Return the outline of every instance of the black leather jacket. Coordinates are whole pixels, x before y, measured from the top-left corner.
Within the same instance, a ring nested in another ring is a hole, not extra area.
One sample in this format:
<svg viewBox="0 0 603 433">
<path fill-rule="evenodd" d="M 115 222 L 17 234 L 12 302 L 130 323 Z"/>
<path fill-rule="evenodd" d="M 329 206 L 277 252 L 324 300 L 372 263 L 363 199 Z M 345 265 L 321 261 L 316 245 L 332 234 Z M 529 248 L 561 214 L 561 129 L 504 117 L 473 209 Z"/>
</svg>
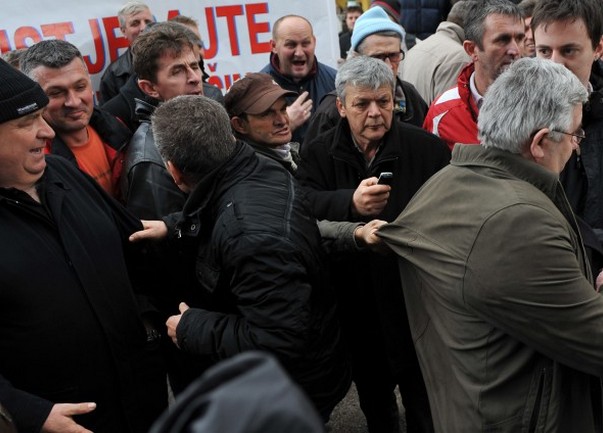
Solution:
<svg viewBox="0 0 603 433">
<path fill-rule="evenodd" d="M 124 196 L 125 205 L 133 214 L 142 219 L 158 219 L 168 214 L 182 210 L 186 196 L 177 186 L 166 168 L 163 160 L 155 144 L 153 135 L 150 125 L 150 116 L 156 107 L 138 99 L 136 112 L 141 116 L 141 123 L 131 140 L 127 150 L 123 166 L 123 173 L 121 179 L 121 190 Z"/>
<path fill-rule="evenodd" d="M 131 50 L 128 49 L 107 67 L 101 78 L 99 93 L 100 93 L 100 102 L 101 104 L 109 100 L 118 94 L 121 88 L 133 73 L 132 58 Z"/>
</svg>

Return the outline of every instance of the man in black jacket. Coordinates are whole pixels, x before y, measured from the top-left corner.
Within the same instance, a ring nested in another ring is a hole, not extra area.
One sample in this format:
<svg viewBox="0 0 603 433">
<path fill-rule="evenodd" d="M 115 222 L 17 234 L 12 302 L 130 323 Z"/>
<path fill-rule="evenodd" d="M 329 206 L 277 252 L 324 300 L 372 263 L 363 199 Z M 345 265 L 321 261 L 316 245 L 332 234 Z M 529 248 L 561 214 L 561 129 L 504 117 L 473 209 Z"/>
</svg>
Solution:
<svg viewBox="0 0 603 433">
<path fill-rule="evenodd" d="M 588 230 L 581 229 L 585 245 L 600 254 L 603 240 L 603 66 L 600 59 L 603 54 L 603 16 L 600 3 L 595 0 L 555 0 L 538 3 L 534 10 L 531 23 L 538 57 L 547 58 L 562 64 L 575 74 L 589 92 L 589 100 L 584 104 L 582 125 L 585 132 L 585 137 L 566 165 L 560 177 L 569 201 L 576 215 L 583 219 L 594 230 L 595 236 L 591 236 Z M 593 273 L 597 273 L 603 264 L 600 260 L 594 266 Z M 592 251 L 591 256 L 596 257 L 596 253 Z"/>
<path fill-rule="evenodd" d="M 303 147 L 297 177 L 305 187 L 315 218 L 336 221 L 368 221 L 375 218 L 392 222 L 423 183 L 450 160 L 450 152 L 438 138 L 417 127 L 393 120 L 394 92 L 394 78 L 389 67 L 382 61 L 367 57 L 356 57 L 343 64 L 336 77 L 337 105 L 341 119 L 337 125 Z M 343 333 L 352 357 L 354 379 L 370 432 L 397 432 L 399 424 L 393 390 L 399 384 L 406 412 L 408 432 L 432 432 L 428 401 L 409 331 L 396 261 L 369 251 L 352 251 L 345 254 L 331 255 L 331 261 L 342 320 Z M 392 186 L 376 184 L 380 172 L 393 172 Z"/>
<path fill-rule="evenodd" d="M 277 162 L 257 155 L 251 147 L 233 137 L 228 116 L 222 105 L 205 97 L 179 96 L 159 106 L 153 115 L 152 124 L 156 143 L 175 181 L 189 196 L 176 226 L 176 236 L 171 240 L 183 253 L 197 258 L 188 272 L 196 277 L 198 289 L 206 299 L 190 308 L 184 303 L 180 304 L 180 313 L 167 320 L 168 333 L 182 350 L 215 362 L 248 350 L 260 350 L 273 353 L 296 382 L 303 388 L 326 421 L 335 405 L 345 396 L 349 386 L 350 374 L 340 347 L 334 300 L 324 269 L 318 230 L 301 195 L 297 193 L 293 177 Z"/>
<path fill-rule="evenodd" d="M 142 225 L 106 194 L 99 185 L 64 159 L 53 155 L 44 156 L 45 141 L 54 138 L 54 132 L 41 115 L 49 100 L 39 85 L 3 61 L 0 61 L 0 179 L 0 362 L 0 402 L 11 414 L 20 433 L 55 433 L 73 431 L 104 433 L 145 433 L 167 404 L 167 388 L 156 341 L 149 322 L 154 317 L 151 309 L 137 307 L 128 275 L 137 275 L 128 254 L 127 237 Z M 144 313 L 147 324 L 143 324 L 140 313 Z"/>
</svg>

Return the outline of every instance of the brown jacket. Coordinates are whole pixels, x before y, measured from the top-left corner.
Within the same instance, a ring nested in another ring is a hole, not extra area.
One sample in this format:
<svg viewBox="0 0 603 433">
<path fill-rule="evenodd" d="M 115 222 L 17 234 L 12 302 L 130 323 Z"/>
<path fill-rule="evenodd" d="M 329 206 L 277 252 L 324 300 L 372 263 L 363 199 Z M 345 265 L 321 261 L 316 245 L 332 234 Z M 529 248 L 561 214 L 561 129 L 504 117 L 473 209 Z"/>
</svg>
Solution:
<svg viewBox="0 0 603 433">
<path fill-rule="evenodd" d="M 411 330 L 427 386 L 436 432 L 601 432 L 601 391 L 600 378 L 603 374 L 603 297 L 593 289 L 592 279 L 574 217 L 556 175 L 518 155 L 479 146 L 456 146 L 451 164 L 428 181 L 394 223 L 383 227 L 380 233 L 400 257 L 401 274 Z"/>
</svg>

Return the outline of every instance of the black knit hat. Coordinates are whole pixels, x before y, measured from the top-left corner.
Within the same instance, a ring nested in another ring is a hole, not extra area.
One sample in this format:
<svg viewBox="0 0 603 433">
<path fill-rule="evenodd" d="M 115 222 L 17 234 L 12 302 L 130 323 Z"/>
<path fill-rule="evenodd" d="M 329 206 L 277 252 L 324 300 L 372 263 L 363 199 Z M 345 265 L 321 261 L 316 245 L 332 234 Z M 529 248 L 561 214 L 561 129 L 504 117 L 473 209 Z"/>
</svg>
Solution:
<svg viewBox="0 0 603 433">
<path fill-rule="evenodd" d="M 25 116 L 46 106 L 49 102 L 48 98 L 40 86 L 34 81 L 18 70 L 4 61 L 0 59 L 0 124 L 21 117 Z"/>
</svg>

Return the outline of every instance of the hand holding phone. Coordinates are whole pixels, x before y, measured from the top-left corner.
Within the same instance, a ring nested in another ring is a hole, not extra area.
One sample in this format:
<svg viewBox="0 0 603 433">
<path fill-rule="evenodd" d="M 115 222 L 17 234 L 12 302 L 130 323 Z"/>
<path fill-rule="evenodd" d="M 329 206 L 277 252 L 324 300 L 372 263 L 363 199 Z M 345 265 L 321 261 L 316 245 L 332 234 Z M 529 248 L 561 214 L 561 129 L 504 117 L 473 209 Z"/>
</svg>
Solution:
<svg viewBox="0 0 603 433">
<path fill-rule="evenodd" d="M 393 173 L 391 172 L 381 172 L 378 178 L 378 182 L 376 183 L 383 185 L 387 185 L 391 186 L 391 185 L 393 178 Z"/>
</svg>

